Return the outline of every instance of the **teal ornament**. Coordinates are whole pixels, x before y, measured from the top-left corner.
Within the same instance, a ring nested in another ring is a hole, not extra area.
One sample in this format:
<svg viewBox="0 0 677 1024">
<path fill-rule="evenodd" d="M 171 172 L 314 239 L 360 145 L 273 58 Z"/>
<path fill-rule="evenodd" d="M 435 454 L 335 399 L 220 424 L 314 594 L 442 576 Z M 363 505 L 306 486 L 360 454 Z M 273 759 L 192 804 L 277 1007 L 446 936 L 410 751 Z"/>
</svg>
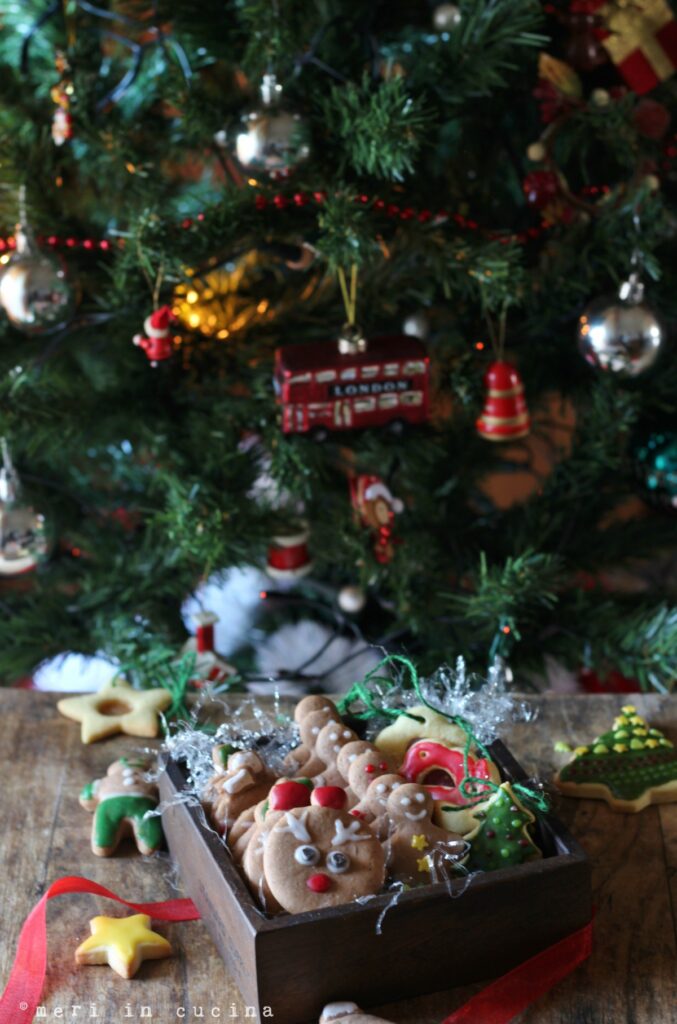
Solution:
<svg viewBox="0 0 677 1024">
<path fill-rule="evenodd" d="M 638 444 L 635 450 L 635 464 L 636 472 L 641 484 L 643 497 L 651 504 L 658 507 L 677 510 L 677 432 L 668 430 L 652 432 Z"/>
</svg>

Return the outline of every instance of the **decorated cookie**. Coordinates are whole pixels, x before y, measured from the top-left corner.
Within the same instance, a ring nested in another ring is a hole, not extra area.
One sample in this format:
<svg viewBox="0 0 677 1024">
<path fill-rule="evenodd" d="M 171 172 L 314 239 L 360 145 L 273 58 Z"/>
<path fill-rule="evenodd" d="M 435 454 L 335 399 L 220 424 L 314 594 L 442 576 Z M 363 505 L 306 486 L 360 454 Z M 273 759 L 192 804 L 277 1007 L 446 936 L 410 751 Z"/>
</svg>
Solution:
<svg viewBox="0 0 677 1024">
<path fill-rule="evenodd" d="M 486 800 L 477 804 L 462 805 L 450 804 L 440 801 L 434 801 L 433 822 L 443 829 L 458 834 L 464 838 L 477 827 L 477 819 L 474 815 L 476 811 L 486 810 Z"/>
<path fill-rule="evenodd" d="M 261 801 L 254 810 L 254 823 L 241 859 L 241 867 L 250 889 L 265 910 L 271 913 L 278 912 L 281 908 L 271 892 L 264 875 L 263 854 L 266 839 L 272 828 L 283 813 L 294 808 L 308 806 L 311 800 L 312 784 L 307 780 L 302 781 L 282 779 L 276 782 L 265 800 Z"/>
<path fill-rule="evenodd" d="M 315 749 L 320 732 L 329 723 L 333 723 L 340 728 L 342 724 L 338 716 L 329 715 L 321 709 L 307 714 L 299 724 L 299 730 L 301 741 L 301 746 L 292 751 L 285 759 L 284 765 L 286 773 L 290 775 L 302 775 L 312 777 L 318 774 L 326 767 L 324 762 Z M 297 753 L 301 749 L 303 753 L 304 760 L 299 764 Z"/>
<path fill-rule="evenodd" d="M 399 716 L 394 722 L 379 733 L 374 742 L 378 749 L 395 759 L 399 763 L 412 743 L 420 739 L 428 739 L 437 741 L 447 746 L 463 749 L 466 742 L 466 735 L 462 729 L 437 712 L 423 705 L 417 705 L 407 709 L 406 713 Z"/>
<path fill-rule="evenodd" d="M 465 837 L 471 846 L 467 867 L 472 871 L 480 870 L 487 871 L 519 864 L 542 857 L 542 853 L 533 840 L 529 831 L 536 818 L 518 799 L 510 784 L 506 782 L 497 789 L 492 797 L 474 810 L 473 814 L 477 822 L 476 828 Z"/>
<path fill-rule="evenodd" d="M 266 767 L 259 755 L 252 751 L 237 751 L 228 757 L 226 771 L 213 777 L 208 784 L 206 794 L 211 807 L 212 820 L 219 831 L 225 832 L 235 821 L 240 813 L 266 797 L 276 777 Z"/>
<path fill-rule="evenodd" d="M 103 916 L 97 916 L 90 920 L 91 936 L 76 949 L 75 958 L 78 964 L 91 965 L 108 964 L 117 974 L 126 979 L 133 978 L 144 960 L 171 957 L 173 950 L 168 940 L 150 929 L 151 918 L 144 914 L 136 914 L 125 918 L 114 918 Z"/>
<path fill-rule="evenodd" d="M 318 1024 L 334 1024 L 337 1020 L 342 1024 L 391 1024 L 383 1019 L 365 1013 L 353 1002 L 336 1002 L 325 1005 L 320 1018 Z"/>
<path fill-rule="evenodd" d="M 420 740 L 413 743 L 408 749 L 399 772 L 409 781 L 424 785 L 428 788 L 434 799 L 453 804 L 466 804 L 472 800 L 473 794 L 464 793 L 459 787 L 465 776 L 464 754 L 462 750 L 452 749 L 436 741 L 428 740 Z M 467 763 L 467 772 L 469 779 L 500 781 L 498 770 L 492 762 L 483 758 L 475 759 L 469 756 Z M 487 787 L 474 783 L 475 796 L 487 791 Z"/>
<path fill-rule="evenodd" d="M 309 775 L 315 774 L 319 769 L 310 761 L 314 751 L 315 740 L 322 726 L 331 720 L 341 722 L 340 716 L 335 705 L 329 698 L 319 695 L 308 695 L 300 700 L 296 706 L 294 713 L 294 719 L 299 727 L 301 743 L 288 754 L 284 764 L 285 770 L 292 774 L 299 774 L 302 770 Z M 314 716 L 312 722 L 308 722 L 310 715 Z"/>
<path fill-rule="evenodd" d="M 391 761 L 379 751 L 374 749 L 362 753 L 352 761 L 349 767 L 348 776 L 348 782 L 350 789 L 359 802 L 365 799 L 369 786 L 374 779 L 385 774 L 393 773 L 393 766 Z M 348 744 L 347 749 L 355 744 Z"/>
<path fill-rule="evenodd" d="M 362 740 L 356 739 L 346 744 L 339 752 L 336 759 L 336 766 L 343 780 L 344 785 L 347 785 L 349 780 L 349 769 L 351 764 L 361 755 L 366 753 L 371 754 L 377 757 L 381 756 L 372 743 Z"/>
<path fill-rule="evenodd" d="M 345 784 L 343 777 L 337 766 L 337 759 L 342 747 L 358 739 L 355 733 L 341 722 L 332 722 L 326 724 L 319 732 L 315 745 L 315 754 L 323 763 L 323 768 L 313 777 L 320 785 L 337 786 L 341 787 Z"/>
<path fill-rule="evenodd" d="M 393 790 L 404 784 L 405 780 L 401 776 L 394 773 L 388 773 L 377 777 L 369 784 L 365 797 L 350 812 L 353 816 L 369 825 L 372 831 L 381 839 L 386 839 L 388 832 L 387 801 Z"/>
<path fill-rule="evenodd" d="M 637 713 L 635 705 L 624 705 L 611 730 L 598 737 L 588 745 L 575 748 L 573 759 L 556 774 L 554 780 L 558 789 L 567 796 L 604 799 L 613 810 L 624 812 L 638 812 L 650 804 L 665 803 L 677 800 L 677 753 L 672 742 Z"/>
<path fill-rule="evenodd" d="M 327 798 L 331 806 L 313 806 L 284 812 L 266 838 L 263 857 L 265 877 L 273 895 L 284 909 L 293 914 L 346 903 L 358 897 L 377 893 L 384 883 L 385 861 L 381 845 L 373 833 L 366 825 L 343 810 L 336 809 L 336 792 L 322 793 L 315 791 L 312 799 L 316 801 Z M 330 792 L 337 787 L 326 787 Z"/>
<path fill-rule="evenodd" d="M 81 723 L 81 738 L 83 743 L 88 744 L 119 733 L 137 737 L 152 738 L 159 734 L 159 713 L 168 708 L 172 700 L 169 690 L 162 688 L 146 690 L 135 690 L 124 681 L 106 685 L 96 693 L 61 699 L 57 704 L 58 711 L 66 717 Z"/>
<path fill-rule="evenodd" d="M 388 875 L 397 880 L 417 884 L 430 882 L 434 866 L 433 857 L 435 853 L 460 861 L 466 853 L 466 846 L 460 837 L 434 825 L 431 819 L 433 811 L 433 800 L 426 788 L 407 782 L 391 792 L 387 802 L 387 813 L 390 820 L 390 833 L 384 845 L 387 857 Z"/>
<path fill-rule="evenodd" d="M 95 855 L 105 857 L 113 855 L 123 837 L 132 835 L 139 851 L 145 855 L 150 855 L 163 845 L 163 833 L 160 816 L 155 814 L 158 804 L 158 791 L 156 785 L 146 780 L 145 775 L 148 766 L 144 761 L 121 758 L 109 765 L 106 776 L 85 786 L 80 794 L 79 802 L 84 809 L 94 812 L 91 840 L 92 851 Z"/>
</svg>

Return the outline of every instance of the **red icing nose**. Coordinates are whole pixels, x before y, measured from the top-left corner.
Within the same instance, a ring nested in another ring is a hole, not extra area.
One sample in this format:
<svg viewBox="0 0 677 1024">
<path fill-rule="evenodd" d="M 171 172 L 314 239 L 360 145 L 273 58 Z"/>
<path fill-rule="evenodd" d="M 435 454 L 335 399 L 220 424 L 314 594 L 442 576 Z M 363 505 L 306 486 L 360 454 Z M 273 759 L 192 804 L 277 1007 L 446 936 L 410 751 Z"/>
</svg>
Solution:
<svg viewBox="0 0 677 1024">
<path fill-rule="evenodd" d="M 325 874 L 320 873 L 311 876 L 307 881 L 307 885 L 310 890 L 316 893 L 325 893 L 331 886 L 331 879 Z"/>
</svg>

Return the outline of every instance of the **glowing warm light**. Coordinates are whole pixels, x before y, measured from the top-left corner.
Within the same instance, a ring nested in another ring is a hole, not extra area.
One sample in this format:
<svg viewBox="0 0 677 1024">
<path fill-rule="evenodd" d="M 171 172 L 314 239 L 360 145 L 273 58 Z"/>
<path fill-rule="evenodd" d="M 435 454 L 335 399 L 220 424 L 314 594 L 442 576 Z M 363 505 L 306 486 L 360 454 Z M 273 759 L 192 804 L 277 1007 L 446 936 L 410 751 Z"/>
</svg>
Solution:
<svg viewBox="0 0 677 1024">
<path fill-rule="evenodd" d="M 248 180 L 247 178 L 247 184 L 254 187 L 258 185 L 258 181 L 257 180 L 253 178 L 249 178 Z"/>
<path fill-rule="evenodd" d="M 511 633 L 511 629 L 510 627 L 506 625 L 507 626 L 502 627 L 502 632 L 507 635 Z"/>
<path fill-rule="evenodd" d="M 259 595 L 261 600 L 266 600 L 268 595 L 266 591 L 262 590 Z"/>
<path fill-rule="evenodd" d="M 484 350 L 485 346 L 484 342 L 480 341 L 477 341 L 474 346 L 476 350 L 480 351 Z"/>
<path fill-rule="evenodd" d="M 266 299 L 262 299 L 258 304 L 256 308 L 258 313 L 262 314 L 266 312 L 269 306 L 269 301 Z"/>
<path fill-rule="evenodd" d="M 194 290 L 190 290 L 186 296 L 186 301 L 191 304 L 197 303 L 199 297 L 198 292 Z"/>
<path fill-rule="evenodd" d="M 131 162 L 129 162 L 129 161 L 125 163 L 125 167 L 129 174 L 134 174 L 136 173 L 136 169 L 135 165 Z"/>
<path fill-rule="evenodd" d="M 200 315 L 197 313 L 191 313 L 188 318 L 189 323 L 191 327 L 198 327 L 200 323 Z"/>
<path fill-rule="evenodd" d="M 227 329 L 222 329 L 217 332 L 217 338 L 221 339 L 225 339 L 229 337 L 231 332 Z"/>
<path fill-rule="evenodd" d="M 10 255 L 8 254 L 3 254 L 5 255 L 0 256 L 0 264 L 6 264 L 10 259 Z"/>
</svg>

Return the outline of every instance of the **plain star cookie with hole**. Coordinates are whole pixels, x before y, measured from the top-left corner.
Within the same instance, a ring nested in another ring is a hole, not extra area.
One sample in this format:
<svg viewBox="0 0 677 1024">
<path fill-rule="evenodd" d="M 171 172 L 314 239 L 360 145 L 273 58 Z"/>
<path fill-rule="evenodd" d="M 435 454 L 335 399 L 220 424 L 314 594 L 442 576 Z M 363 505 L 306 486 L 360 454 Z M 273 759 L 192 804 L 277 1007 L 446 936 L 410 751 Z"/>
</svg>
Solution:
<svg viewBox="0 0 677 1024">
<path fill-rule="evenodd" d="M 121 733 L 134 737 L 155 738 L 159 731 L 159 714 L 168 708 L 172 700 L 170 692 L 166 689 L 135 690 L 128 683 L 122 682 L 108 684 L 95 693 L 61 699 L 57 704 L 58 711 L 63 715 L 81 724 L 81 740 L 85 745 Z"/>
</svg>

